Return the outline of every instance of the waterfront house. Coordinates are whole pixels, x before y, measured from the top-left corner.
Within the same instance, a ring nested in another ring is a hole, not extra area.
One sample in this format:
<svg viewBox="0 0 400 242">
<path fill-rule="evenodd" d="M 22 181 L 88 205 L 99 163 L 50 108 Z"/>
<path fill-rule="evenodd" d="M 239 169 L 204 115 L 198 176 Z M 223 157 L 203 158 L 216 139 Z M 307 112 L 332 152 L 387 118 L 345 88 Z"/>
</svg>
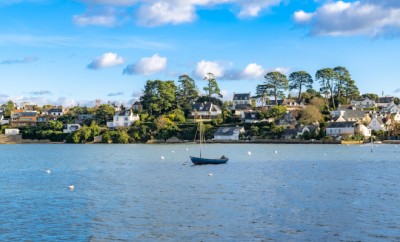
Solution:
<svg viewBox="0 0 400 242">
<path fill-rule="evenodd" d="M 277 121 L 277 125 L 285 127 L 289 127 L 292 126 L 292 127 L 296 126 L 298 122 L 297 121 L 293 113 L 289 111 L 285 114 L 285 115 L 278 120 Z"/>
<path fill-rule="evenodd" d="M 339 106 L 336 110 L 330 112 L 331 118 L 334 122 L 364 122 L 369 120 L 370 118 L 368 114 L 361 110 L 358 110 L 350 109 L 346 107 Z"/>
<path fill-rule="evenodd" d="M 371 129 L 368 128 L 364 125 L 363 124 L 352 121 L 347 121 L 345 122 L 329 122 L 326 129 L 326 133 L 328 136 L 339 137 L 345 135 L 349 135 L 360 134 L 366 137 L 370 137 L 371 135 Z"/>
<path fill-rule="evenodd" d="M 380 130 L 386 131 L 385 126 L 385 120 L 386 118 L 375 116 L 370 120 L 372 121 L 368 124 L 368 128 L 375 131 L 382 131 Z"/>
<path fill-rule="evenodd" d="M 387 97 L 382 97 L 378 99 L 377 105 L 379 109 L 383 109 L 386 108 L 391 105 L 394 104 L 394 97 L 392 96 L 385 96 Z"/>
<path fill-rule="evenodd" d="M 248 111 L 243 111 L 241 118 L 241 121 L 244 123 L 256 123 L 260 122 L 259 118 L 258 117 L 258 111 L 254 111 L 246 110 Z"/>
<path fill-rule="evenodd" d="M 284 105 L 288 111 L 291 111 L 300 109 L 304 109 L 305 107 L 304 101 L 302 100 L 288 99 L 284 99 L 282 103 L 283 107 Z"/>
<path fill-rule="evenodd" d="M 82 128 L 80 124 L 67 124 L 63 127 L 66 127 L 63 129 L 63 133 L 71 133 L 76 131 Z"/>
<path fill-rule="evenodd" d="M 350 104 L 358 109 L 373 108 L 375 108 L 377 106 L 375 101 L 370 99 L 367 97 L 365 98 L 360 98 L 356 100 L 351 100 Z"/>
<path fill-rule="evenodd" d="M 75 119 L 75 123 L 82 124 L 87 123 L 91 124 L 89 123 L 94 119 L 94 115 L 90 114 L 79 114 L 76 120 Z"/>
<path fill-rule="evenodd" d="M 5 135 L 19 135 L 20 132 L 19 129 L 14 129 L 16 128 L 12 129 L 12 128 L 10 129 L 5 129 Z"/>
<path fill-rule="evenodd" d="M 113 121 L 107 122 L 107 126 L 108 128 L 127 127 L 129 126 L 136 121 L 140 120 L 140 118 L 138 114 L 134 114 L 132 110 L 124 110 L 116 112 L 113 118 Z"/>
<path fill-rule="evenodd" d="M 386 107 L 382 108 L 381 111 L 383 113 L 387 113 L 389 114 L 396 113 L 400 112 L 400 105 L 397 105 L 393 102 L 391 103 Z"/>
<path fill-rule="evenodd" d="M 217 141 L 236 141 L 240 139 L 240 134 L 241 134 L 245 133 L 244 127 L 220 127 L 214 134 L 214 140 Z"/>
<path fill-rule="evenodd" d="M 13 110 L 11 113 L 10 121 L 10 125 L 14 127 L 25 126 L 36 126 L 37 122 L 37 112 L 35 111 L 29 111 L 27 112 L 23 110 Z"/>
<path fill-rule="evenodd" d="M 7 119 L 5 119 L 4 115 L 1 114 L 0 117 L 0 125 L 4 125 L 9 124 L 9 120 Z"/>
<path fill-rule="evenodd" d="M 202 102 L 197 102 L 192 105 L 192 108 L 191 115 L 195 120 L 200 119 L 213 119 L 218 117 L 218 115 L 222 115 L 222 111 L 220 107 L 217 105 L 212 104 L 211 102 L 207 102 L 201 103 Z"/>
<path fill-rule="evenodd" d="M 344 135 L 354 135 L 354 130 L 356 122 L 352 121 L 348 122 L 329 122 L 326 128 L 326 135 L 336 137 Z"/>
<path fill-rule="evenodd" d="M 246 110 L 251 110 L 252 108 L 252 104 L 251 93 L 234 93 L 233 96 L 232 105 L 231 110 L 232 110 L 234 115 L 238 116 L 242 116 L 243 112 Z"/>
</svg>

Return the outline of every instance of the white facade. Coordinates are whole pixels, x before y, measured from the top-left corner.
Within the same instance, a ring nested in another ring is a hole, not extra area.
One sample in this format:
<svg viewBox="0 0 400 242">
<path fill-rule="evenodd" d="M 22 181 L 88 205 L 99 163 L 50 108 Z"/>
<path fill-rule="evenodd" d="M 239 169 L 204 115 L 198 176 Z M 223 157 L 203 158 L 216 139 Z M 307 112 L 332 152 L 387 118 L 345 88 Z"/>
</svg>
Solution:
<svg viewBox="0 0 400 242">
<path fill-rule="evenodd" d="M 2 125 L 9 124 L 9 120 L 4 118 L 4 117 L 2 114 L 0 117 L 0 125 Z"/>
<path fill-rule="evenodd" d="M 400 123 L 400 114 L 398 111 L 394 116 L 393 118 L 395 122 Z"/>
<path fill-rule="evenodd" d="M 240 134 L 245 132 L 244 127 L 221 127 L 215 132 L 214 136 L 214 140 L 219 141 L 235 141 L 239 140 L 239 138 Z"/>
<path fill-rule="evenodd" d="M 396 113 L 400 112 L 400 107 L 397 105 L 393 103 L 392 103 L 387 107 L 382 109 L 383 112 L 390 113 Z"/>
<path fill-rule="evenodd" d="M 375 101 L 368 98 L 364 98 L 366 99 L 358 100 L 351 100 L 351 105 L 356 107 L 359 108 L 371 108 L 376 107 L 376 105 Z"/>
<path fill-rule="evenodd" d="M 371 135 L 371 129 L 361 124 L 357 127 L 357 133 L 358 133 L 364 136 L 365 137 L 370 137 Z"/>
<path fill-rule="evenodd" d="M 19 135 L 19 129 L 5 129 L 5 135 Z"/>
<path fill-rule="evenodd" d="M 107 126 L 108 128 L 127 127 L 129 126 L 136 121 L 139 121 L 140 119 L 139 115 L 132 112 L 132 110 L 128 110 L 130 111 L 116 112 L 115 114 L 112 122 L 107 122 Z"/>
<path fill-rule="evenodd" d="M 71 133 L 76 131 L 80 129 L 81 129 L 81 125 L 77 124 L 67 124 L 66 129 L 63 129 L 63 133 Z"/>
<path fill-rule="evenodd" d="M 385 132 L 385 127 L 383 123 L 382 124 L 382 119 L 376 118 L 378 117 L 373 117 L 371 121 L 368 126 L 369 129 L 376 131 L 384 130 Z"/>
</svg>

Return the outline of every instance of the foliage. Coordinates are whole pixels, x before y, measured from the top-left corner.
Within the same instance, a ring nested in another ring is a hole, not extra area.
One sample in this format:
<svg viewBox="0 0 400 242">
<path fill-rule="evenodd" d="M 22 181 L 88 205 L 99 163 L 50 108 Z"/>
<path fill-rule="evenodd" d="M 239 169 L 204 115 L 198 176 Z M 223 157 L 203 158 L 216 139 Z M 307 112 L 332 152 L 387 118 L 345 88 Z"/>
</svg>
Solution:
<svg viewBox="0 0 400 242">
<path fill-rule="evenodd" d="M 95 119 L 98 124 L 102 125 L 106 125 L 107 123 L 107 121 L 112 120 L 115 113 L 115 108 L 107 104 L 101 104 L 95 111 Z"/>
<path fill-rule="evenodd" d="M 299 119 L 299 123 L 304 124 L 312 124 L 318 122 L 318 123 L 323 121 L 323 116 L 320 111 L 318 107 L 319 106 L 310 105 L 305 108 L 305 109 L 300 111 L 299 113 L 300 117 Z"/>
<path fill-rule="evenodd" d="M 294 72 L 289 75 L 289 90 L 298 90 L 298 99 L 300 99 L 302 94 L 302 91 L 303 87 L 308 88 L 308 89 L 312 88 L 313 80 L 310 74 L 304 71 L 296 71 L 298 72 Z"/>
<path fill-rule="evenodd" d="M 335 102 L 334 93 L 336 80 L 337 76 L 335 71 L 331 68 L 325 68 L 318 70 L 316 73 L 315 79 L 320 81 L 321 88 L 320 89 L 321 93 L 325 94 L 324 95 L 327 108 L 329 109 L 329 104 L 328 99 L 330 95 L 331 99 L 331 104 L 334 109 L 335 109 Z"/>
<path fill-rule="evenodd" d="M 11 113 L 14 109 L 14 102 L 10 100 L 8 102 L 2 105 L 0 106 L 2 106 L 4 110 L 3 115 L 6 117 L 10 117 Z"/>
<path fill-rule="evenodd" d="M 213 95 L 217 95 L 217 97 L 221 98 L 223 97 L 221 93 L 220 89 L 218 86 L 217 82 L 213 73 L 207 73 L 207 76 L 203 78 L 208 82 L 206 87 L 203 88 L 204 92 L 205 90 L 207 94 L 208 99 L 209 98 Z"/>
<path fill-rule="evenodd" d="M 173 81 L 163 81 L 159 80 L 151 81 L 153 80 L 148 80 L 143 91 L 143 94 L 140 99 L 142 103 L 144 109 L 148 111 L 150 115 L 154 115 L 158 116 L 163 114 L 172 110 L 176 107 L 176 99 L 177 87 Z"/>
<path fill-rule="evenodd" d="M 195 84 L 195 81 L 189 76 L 185 74 L 180 76 L 178 82 L 181 84 L 178 86 L 177 95 L 177 99 L 178 105 L 183 111 L 186 115 L 188 115 L 191 109 L 191 107 L 192 103 L 196 101 L 199 96 L 199 92 Z"/>
<path fill-rule="evenodd" d="M 272 106 L 272 107 L 267 110 L 268 111 L 263 112 L 259 112 L 259 118 L 262 119 L 267 119 L 271 118 L 278 119 L 284 116 L 287 112 L 287 108 L 284 106 Z"/>
<path fill-rule="evenodd" d="M 278 97 L 283 97 L 284 95 L 284 91 L 286 91 L 287 90 L 289 86 L 287 76 L 279 72 L 269 72 L 264 76 L 265 80 L 264 85 L 265 83 L 265 86 L 266 92 L 270 92 L 274 97 L 275 101 L 275 105 L 278 105 Z"/>
</svg>

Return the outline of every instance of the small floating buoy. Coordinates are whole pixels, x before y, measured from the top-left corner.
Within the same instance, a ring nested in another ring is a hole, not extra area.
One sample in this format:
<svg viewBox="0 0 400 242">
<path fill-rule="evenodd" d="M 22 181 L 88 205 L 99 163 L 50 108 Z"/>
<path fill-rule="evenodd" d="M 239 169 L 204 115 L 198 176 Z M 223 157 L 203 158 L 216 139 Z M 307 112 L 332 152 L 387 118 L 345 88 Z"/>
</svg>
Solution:
<svg viewBox="0 0 400 242">
<path fill-rule="evenodd" d="M 163 160 L 166 158 L 163 156 L 159 157 Z"/>
<path fill-rule="evenodd" d="M 174 153 L 174 150 L 172 150 L 172 153 Z"/>
<path fill-rule="evenodd" d="M 186 148 L 186 152 L 187 151 L 190 149 Z"/>
<path fill-rule="evenodd" d="M 277 154 L 278 152 L 276 149 L 274 153 Z"/>
<path fill-rule="evenodd" d="M 213 176 L 213 173 L 209 173 L 208 176 Z"/>
<path fill-rule="evenodd" d="M 51 172 L 50 168 L 49 170 L 48 168 L 46 171 L 47 174 L 50 174 Z"/>
<path fill-rule="evenodd" d="M 249 150 L 248 153 L 248 155 L 251 155 L 252 154 Z"/>
<path fill-rule="evenodd" d="M 68 188 L 70 191 L 74 191 L 74 187 L 75 189 L 74 185 L 69 185 Z"/>
</svg>

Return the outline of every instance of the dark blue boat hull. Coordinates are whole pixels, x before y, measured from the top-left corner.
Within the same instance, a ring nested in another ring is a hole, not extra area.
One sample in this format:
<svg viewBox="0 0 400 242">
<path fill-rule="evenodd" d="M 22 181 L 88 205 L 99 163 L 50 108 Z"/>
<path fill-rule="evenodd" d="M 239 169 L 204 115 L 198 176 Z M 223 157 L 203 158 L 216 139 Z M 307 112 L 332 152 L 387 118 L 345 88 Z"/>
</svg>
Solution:
<svg viewBox="0 0 400 242">
<path fill-rule="evenodd" d="M 229 158 L 214 159 L 202 158 L 198 157 L 194 157 L 190 156 L 190 158 L 194 165 L 198 165 L 213 164 L 223 164 L 227 163 L 228 159 Z"/>
</svg>

